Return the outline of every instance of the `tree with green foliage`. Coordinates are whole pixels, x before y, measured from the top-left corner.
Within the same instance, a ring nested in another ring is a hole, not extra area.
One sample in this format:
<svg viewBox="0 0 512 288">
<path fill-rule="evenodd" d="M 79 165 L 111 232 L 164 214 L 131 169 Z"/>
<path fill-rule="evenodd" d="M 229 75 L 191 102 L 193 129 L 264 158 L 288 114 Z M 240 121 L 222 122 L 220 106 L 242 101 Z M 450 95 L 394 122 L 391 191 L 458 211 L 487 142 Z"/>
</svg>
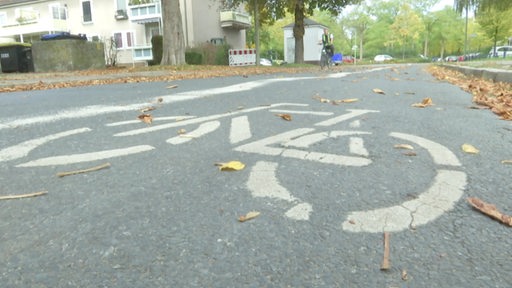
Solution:
<svg viewBox="0 0 512 288">
<path fill-rule="evenodd" d="M 500 41 L 503 41 L 503 44 L 507 43 L 507 37 L 511 36 L 512 30 L 512 8 L 505 10 L 500 10 L 492 8 L 484 11 L 479 14 L 477 21 L 481 28 L 485 33 L 493 41 L 494 53 L 496 55 L 496 47 Z"/>
<path fill-rule="evenodd" d="M 459 15 L 452 8 L 446 8 L 440 11 L 436 11 L 433 15 L 437 20 L 434 24 L 432 30 L 432 40 L 433 48 L 438 51 L 441 58 L 443 58 L 446 52 L 461 52 L 463 32 L 463 22 Z"/>
<path fill-rule="evenodd" d="M 359 55 L 360 59 L 363 59 L 364 55 L 365 34 L 369 28 L 373 21 L 371 17 L 363 10 L 367 8 L 363 5 L 359 5 L 344 17 L 344 23 L 349 30 L 353 33 L 354 38 L 358 37 L 353 44 L 357 46 L 352 48 L 359 48 Z"/>
<path fill-rule="evenodd" d="M 231 0 L 230 3 L 235 6 L 245 3 L 249 6 L 252 1 L 256 1 L 256 5 L 252 6 L 254 11 L 254 7 L 259 7 L 257 10 L 261 12 L 260 8 L 264 6 L 269 11 L 260 14 L 262 22 L 266 20 L 263 17 L 278 19 L 283 16 L 286 12 L 294 14 L 294 22 L 293 33 L 295 40 L 295 63 L 304 63 L 304 32 L 305 34 L 304 20 L 308 15 L 312 15 L 315 10 L 316 9 L 328 11 L 337 16 L 347 5 L 360 3 L 363 0 L 290 0 L 284 1 L 276 0 L 264 1 L 264 4 L 258 4 L 263 0 Z M 228 4 L 226 0 L 219 0 L 224 2 L 224 4 Z"/>
<path fill-rule="evenodd" d="M 397 44 L 401 47 L 402 53 L 402 58 L 405 58 L 405 51 L 408 49 L 412 51 L 414 50 L 415 43 L 419 38 L 421 33 L 424 28 L 420 18 L 417 13 L 412 10 L 410 5 L 407 4 L 403 4 L 395 20 L 391 26 L 392 31 L 395 36 L 393 39 L 396 39 Z"/>
</svg>

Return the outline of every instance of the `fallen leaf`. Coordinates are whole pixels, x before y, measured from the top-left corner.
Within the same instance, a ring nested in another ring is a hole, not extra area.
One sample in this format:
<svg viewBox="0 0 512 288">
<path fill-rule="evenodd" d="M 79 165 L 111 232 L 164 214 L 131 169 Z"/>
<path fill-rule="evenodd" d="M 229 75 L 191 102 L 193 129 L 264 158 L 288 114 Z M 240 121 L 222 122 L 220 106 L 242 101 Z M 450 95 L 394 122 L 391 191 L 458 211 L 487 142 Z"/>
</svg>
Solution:
<svg viewBox="0 0 512 288">
<path fill-rule="evenodd" d="M 478 154 L 479 152 L 479 150 L 473 146 L 469 144 L 464 144 L 462 145 L 462 149 L 465 153 L 474 154 Z"/>
<path fill-rule="evenodd" d="M 511 227 L 512 227 L 512 217 L 509 215 L 503 213 L 497 209 L 495 205 L 488 203 L 485 202 L 478 198 L 474 197 L 470 197 L 466 199 L 473 207 L 481 212 L 494 219 L 498 221 Z"/>
<path fill-rule="evenodd" d="M 375 88 L 372 90 L 374 93 L 380 94 L 384 94 L 386 93 L 382 90 L 377 88 Z"/>
<path fill-rule="evenodd" d="M 314 98 L 312 99 L 315 99 L 321 102 L 322 103 L 327 103 L 332 102 L 329 99 L 321 97 L 322 96 L 316 95 L 312 97 Z"/>
<path fill-rule="evenodd" d="M 163 98 L 161 97 L 160 96 L 157 100 L 158 104 L 159 103 L 163 102 Z"/>
<path fill-rule="evenodd" d="M 349 98 L 347 99 L 333 100 L 333 102 L 337 104 L 340 103 L 351 103 L 359 101 L 359 99 L 357 98 Z"/>
<path fill-rule="evenodd" d="M 423 108 L 430 106 L 434 105 L 433 104 L 432 99 L 430 98 L 424 98 L 421 103 L 417 103 L 411 105 L 414 107 Z"/>
<path fill-rule="evenodd" d="M 150 107 L 146 107 L 141 109 L 140 111 L 141 113 L 145 113 L 156 109 L 155 107 L 151 106 Z"/>
<path fill-rule="evenodd" d="M 153 119 L 151 115 L 149 114 L 142 114 L 137 117 L 142 121 L 147 124 L 151 124 Z"/>
<path fill-rule="evenodd" d="M 406 270 L 402 270 L 401 273 L 401 279 L 404 281 L 408 280 L 408 274 Z"/>
<path fill-rule="evenodd" d="M 407 149 L 412 150 L 415 148 L 411 145 L 407 144 L 397 144 L 393 146 L 395 147 L 393 148 L 400 149 Z"/>
<path fill-rule="evenodd" d="M 512 164 L 512 160 L 502 160 L 501 163 L 504 164 Z"/>
<path fill-rule="evenodd" d="M 178 132 L 179 135 L 186 134 L 186 130 L 184 129 L 179 129 Z"/>
<path fill-rule="evenodd" d="M 246 165 L 239 161 L 229 161 L 231 162 L 223 163 L 217 163 L 214 165 L 219 166 L 219 170 L 224 171 L 237 171 L 242 170 L 245 166 Z"/>
<path fill-rule="evenodd" d="M 239 222 L 244 222 L 255 218 L 259 216 L 260 214 L 260 212 L 256 211 L 251 211 L 246 214 L 247 215 L 242 215 L 238 217 Z"/>
<path fill-rule="evenodd" d="M 276 116 L 281 117 L 283 119 L 287 121 L 291 121 L 292 119 L 291 115 L 287 114 L 276 114 Z"/>
<path fill-rule="evenodd" d="M 411 151 L 410 152 L 402 153 L 406 156 L 417 156 L 416 152 Z"/>
<path fill-rule="evenodd" d="M 173 89 L 179 87 L 176 85 L 171 85 L 166 87 L 168 89 Z"/>
</svg>

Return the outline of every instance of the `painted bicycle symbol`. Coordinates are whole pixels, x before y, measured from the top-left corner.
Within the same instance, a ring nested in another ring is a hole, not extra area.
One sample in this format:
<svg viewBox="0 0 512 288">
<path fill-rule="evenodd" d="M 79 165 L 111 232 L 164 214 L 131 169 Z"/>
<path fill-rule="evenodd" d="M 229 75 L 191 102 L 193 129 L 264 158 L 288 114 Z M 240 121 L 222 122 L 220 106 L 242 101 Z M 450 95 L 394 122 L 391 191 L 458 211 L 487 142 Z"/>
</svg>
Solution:
<svg viewBox="0 0 512 288">
<path fill-rule="evenodd" d="M 445 147 L 435 142 L 418 136 L 391 131 L 390 137 L 410 142 L 428 151 L 434 163 L 440 167 L 430 186 L 415 199 L 404 202 L 394 206 L 365 211 L 351 211 L 342 225 L 344 230 L 358 232 L 397 231 L 407 229 L 412 225 L 416 226 L 426 224 L 451 209 L 462 196 L 466 181 L 466 174 L 456 169 L 462 165 L 453 153 Z M 311 127 L 294 129 L 272 136 L 236 146 L 232 150 L 243 153 L 253 153 L 266 156 L 291 158 L 339 166 L 356 167 L 371 165 L 370 154 L 364 146 L 363 137 L 372 136 L 371 132 L 356 130 L 343 130 L 317 131 L 321 128 L 329 128 L 341 122 L 355 119 L 363 115 L 379 113 L 373 110 L 349 110 L 347 113 L 318 122 Z M 284 107 L 307 107 L 307 104 L 293 103 L 279 103 L 264 107 L 256 107 L 238 111 L 195 118 L 191 116 L 175 121 L 179 116 L 162 117 L 159 121 L 175 120 L 167 123 L 124 131 L 113 135 L 115 137 L 127 137 L 184 126 L 197 125 L 196 129 L 189 132 L 193 137 L 174 136 L 166 140 L 167 144 L 176 145 L 183 144 L 216 131 L 221 126 L 220 119 L 231 118 L 230 142 L 235 145 L 251 138 L 248 114 L 255 111 L 268 110 L 274 113 L 284 110 L 275 110 Z M 285 216 L 297 220 L 308 220 L 314 208 L 311 204 L 296 197 L 287 188 L 282 186 L 276 175 L 278 163 L 270 161 L 259 161 L 252 168 L 246 186 L 254 197 L 267 197 L 271 199 L 288 201 L 292 207 L 285 212 Z M 138 145 L 128 147 L 77 154 L 52 156 L 33 160 L 16 165 L 18 168 L 61 165 L 100 160 L 140 153 L 156 149 L 151 145 Z M 34 149 L 54 140 L 78 134 L 92 132 L 91 128 L 83 127 L 30 140 L 0 150 L 0 163 L 25 157 Z M 313 144 L 330 139 L 335 139 L 349 136 L 349 155 L 310 151 Z M 107 124 L 107 126 L 117 126 L 134 124 L 133 120 Z M 358 128 L 359 124 L 354 120 L 352 127 Z M 301 111 L 305 113 L 318 113 L 310 111 Z M 330 113 L 319 114 L 325 117 Z"/>
</svg>

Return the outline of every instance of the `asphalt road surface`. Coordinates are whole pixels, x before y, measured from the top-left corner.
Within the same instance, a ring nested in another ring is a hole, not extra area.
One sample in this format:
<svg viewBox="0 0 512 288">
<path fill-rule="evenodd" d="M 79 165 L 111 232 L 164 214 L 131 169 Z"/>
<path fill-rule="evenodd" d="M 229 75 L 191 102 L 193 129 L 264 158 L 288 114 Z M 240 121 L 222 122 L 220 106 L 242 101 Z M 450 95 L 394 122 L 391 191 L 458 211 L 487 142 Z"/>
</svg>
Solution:
<svg viewBox="0 0 512 288">
<path fill-rule="evenodd" d="M 476 211 L 465 200 L 472 196 L 494 204 L 503 212 L 512 215 L 512 166 L 500 162 L 512 158 L 512 125 L 484 109 L 472 109 L 471 96 L 455 86 L 435 80 L 421 65 L 382 66 L 351 72 L 327 72 L 188 80 L 172 82 L 136 83 L 0 94 L 0 196 L 46 191 L 42 196 L 0 201 L 0 287 L 474 287 L 510 287 L 512 283 L 512 229 Z M 241 171 L 221 171 L 216 164 L 237 160 L 246 165 Z M 389 270 L 381 270 L 384 253 L 383 232 L 389 232 Z M 60 177 L 56 173 L 82 170 L 109 163 L 107 168 Z M 153 119 L 149 125 L 137 118 L 147 107 Z M 240 223 L 239 217 L 253 211 L 261 213 L 253 219 Z M 463 152 L 462 144 L 470 144 L 480 151 L 476 154 Z M 412 105 L 430 99 L 432 104 L 422 108 Z"/>
</svg>

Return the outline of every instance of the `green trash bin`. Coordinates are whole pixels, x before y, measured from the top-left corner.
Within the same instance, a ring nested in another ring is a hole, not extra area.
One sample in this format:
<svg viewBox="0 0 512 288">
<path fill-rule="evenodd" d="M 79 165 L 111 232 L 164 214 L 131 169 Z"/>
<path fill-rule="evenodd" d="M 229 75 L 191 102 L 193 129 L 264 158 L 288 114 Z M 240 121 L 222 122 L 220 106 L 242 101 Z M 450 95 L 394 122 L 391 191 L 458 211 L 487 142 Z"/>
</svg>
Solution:
<svg viewBox="0 0 512 288">
<path fill-rule="evenodd" d="M 31 45 L 24 43 L 10 43 L 0 45 L 0 61 L 2 72 L 33 72 L 34 70 L 33 62 L 32 58 Z"/>
</svg>

